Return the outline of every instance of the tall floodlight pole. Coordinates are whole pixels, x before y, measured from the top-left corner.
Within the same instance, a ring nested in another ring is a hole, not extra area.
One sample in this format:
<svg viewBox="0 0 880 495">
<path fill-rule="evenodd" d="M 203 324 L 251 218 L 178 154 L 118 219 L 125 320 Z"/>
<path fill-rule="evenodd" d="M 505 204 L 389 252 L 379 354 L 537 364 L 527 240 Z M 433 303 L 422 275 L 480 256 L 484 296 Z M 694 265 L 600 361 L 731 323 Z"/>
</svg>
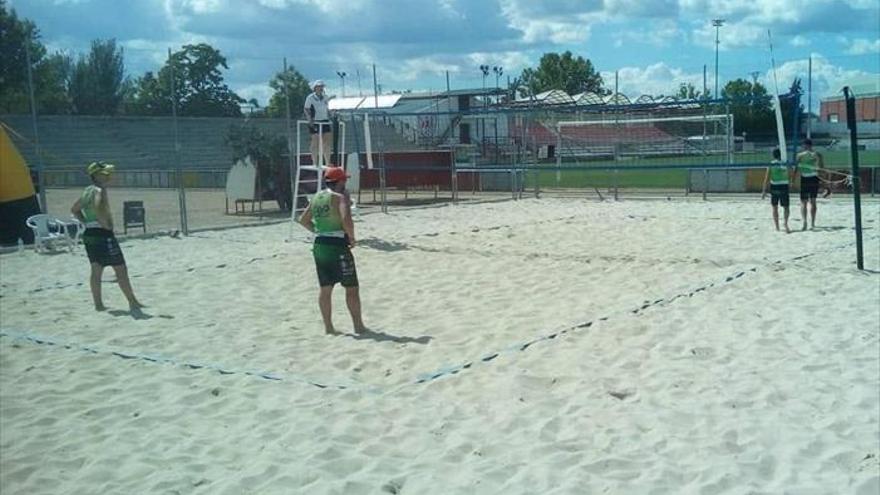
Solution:
<svg viewBox="0 0 880 495">
<path fill-rule="evenodd" d="M 488 76 L 490 68 L 488 65 L 480 65 L 480 69 L 482 73 L 482 90 L 483 105 L 485 109 L 489 105 L 486 97 L 486 77 Z M 485 140 L 485 116 L 481 116 L 481 140 Z"/>
<path fill-rule="evenodd" d="M 483 92 L 484 104 L 485 106 L 485 99 L 486 81 L 486 77 L 488 76 L 490 69 L 491 68 L 487 65 L 480 65 L 479 67 L 482 73 L 482 86 Z"/>
<path fill-rule="evenodd" d="M 337 71 L 336 74 L 340 77 L 341 81 L 342 91 L 342 96 L 344 99 L 345 95 L 345 78 L 347 75 L 347 73 L 343 71 L 344 72 Z"/>
<path fill-rule="evenodd" d="M 495 74 L 496 83 L 495 87 L 496 95 L 496 99 L 498 94 L 499 86 L 499 79 L 503 73 L 503 67 L 499 66 L 494 66 L 492 69 Z"/>
<path fill-rule="evenodd" d="M 723 19 L 712 19 L 712 25 L 716 28 L 715 51 L 715 91 L 713 96 L 717 99 L 719 95 L 718 88 L 718 60 L 719 46 L 720 42 L 719 39 L 719 35 L 720 27 L 724 24 L 725 20 Z"/>
</svg>

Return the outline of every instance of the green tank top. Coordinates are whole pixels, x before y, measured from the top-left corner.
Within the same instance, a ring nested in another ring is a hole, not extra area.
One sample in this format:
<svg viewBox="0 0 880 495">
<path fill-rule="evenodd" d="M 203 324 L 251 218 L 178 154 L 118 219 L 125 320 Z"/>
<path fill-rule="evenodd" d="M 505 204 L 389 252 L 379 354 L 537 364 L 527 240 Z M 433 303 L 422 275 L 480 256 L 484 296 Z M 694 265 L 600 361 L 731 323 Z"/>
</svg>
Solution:
<svg viewBox="0 0 880 495">
<path fill-rule="evenodd" d="M 81 195 L 80 200 L 81 213 L 86 223 L 97 222 L 98 220 L 96 204 L 96 199 L 100 193 L 100 189 L 96 186 L 92 185 L 87 187 L 86 187 Z"/>
<path fill-rule="evenodd" d="M 312 220 L 317 235 L 331 235 L 340 236 L 344 235 L 342 219 L 337 208 L 332 208 L 332 199 L 333 195 L 330 191 L 324 190 L 317 193 L 313 198 L 311 202 Z"/>
<path fill-rule="evenodd" d="M 785 185 L 789 184 L 789 170 L 786 164 L 774 159 L 771 163 L 770 168 L 770 183 L 773 185 Z"/>
<path fill-rule="evenodd" d="M 817 175 L 816 169 L 817 167 L 818 155 L 815 151 L 809 150 L 811 151 L 804 151 L 798 155 L 798 167 L 802 177 L 812 177 Z"/>
</svg>

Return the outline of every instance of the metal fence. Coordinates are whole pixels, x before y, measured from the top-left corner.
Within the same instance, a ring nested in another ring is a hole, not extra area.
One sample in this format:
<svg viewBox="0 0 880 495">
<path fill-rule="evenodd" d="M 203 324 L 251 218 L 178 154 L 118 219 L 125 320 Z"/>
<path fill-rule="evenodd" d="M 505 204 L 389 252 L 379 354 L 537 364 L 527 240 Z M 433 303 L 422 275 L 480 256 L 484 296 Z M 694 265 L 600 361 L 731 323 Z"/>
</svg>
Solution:
<svg viewBox="0 0 880 495">
<path fill-rule="evenodd" d="M 434 91 L 424 94 L 382 94 L 373 72 L 373 85 L 368 84 L 369 66 L 350 71 L 349 92 L 335 88 L 339 109 L 335 115 L 347 125 L 344 148 L 337 145 L 333 161 L 360 170 L 355 197 L 365 211 L 446 203 L 514 198 L 545 194 L 564 194 L 623 197 L 651 194 L 680 195 L 759 191 L 770 152 L 777 140 L 775 133 L 744 135 L 714 115 L 730 116 L 735 102 L 726 100 L 677 101 L 669 98 L 640 98 L 630 104 L 615 88 L 612 95 L 567 101 L 516 100 L 507 90 L 487 88 L 484 76 L 458 74 L 450 85 L 449 75 L 431 83 Z M 96 159 L 117 164 L 111 190 L 111 204 L 118 226 L 123 230 L 124 201 L 142 201 L 146 216 L 146 232 L 192 231 L 289 220 L 290 197 L 297 174 L 295 162 L 310 163 L 309 136 L 298 123 L 302 110 L 288 100 L 282 114 L 270 118 L 261 108 L 245 107 L 239 118 L 190 117 L 179 96 L 149 116 L 87 116 L 28 114 L 0 116 L 35 175 L 47 212 L 64 217 L 88 180 L 83 167 Z M 229 196 L 230 171 L 240 153 L 232 143 L 236 132 L 282 143 L 282 152 L 257 161 L 258 173 L 248 199 Z M 829 169 L 849 169 L 848 142 L 834 123 L 808 123 L 788 118 L 786 133 L 791 156 L 804 136 L 811 134 Z M 860 155 L 865 191 L 878 192 L 877 169 L 880 164 L 880 133 L 876 123 L 860 123 Z M 288 68 L 285 60 L 270 61 L 280 73 Z M 817 111 L 816 101 L 807 97 L 807 110 Z M 230 60 L 230 67 L 254 61 Z M 173 78 L 168 93 L 178 94 Z M 588 130 L 597 119 L 606 123 Z"/>
</svg>

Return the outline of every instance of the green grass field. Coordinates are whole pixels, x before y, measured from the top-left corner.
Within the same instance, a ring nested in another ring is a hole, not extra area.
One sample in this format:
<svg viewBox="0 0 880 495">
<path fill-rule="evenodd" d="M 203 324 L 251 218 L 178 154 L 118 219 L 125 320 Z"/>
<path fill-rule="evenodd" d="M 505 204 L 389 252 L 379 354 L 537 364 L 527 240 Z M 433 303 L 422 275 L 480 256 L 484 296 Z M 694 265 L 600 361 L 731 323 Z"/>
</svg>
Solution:
<svg viewBox="0 0 880 495">
<path fill-rule="evenodd" d="M 656 166 L 659 170 L 620 170 L 616 172 L 609 170 L 561 170 L 558 178 L 552 164 L 548 164 L 548 170 L 540 172 L 539 177 L 540 186 L 545 188 L 561 187 L 565 188 L 596 187 L 604 188 L 611 187 L 616 183 L 620 188 L 631 188 L 684 189 L 687 183 L 688 169 L 663 169 L 664 166 L 679 166 L 688 165 L 696 167 L 702 165 L 723 163 L 724 157 L 720 155 L 702 156 L 643 158 L 627 160 L 600 160 L 574 163 L 564 162 L 562 166 L 575 168 L 612 166 L 620 167 L 632 166 L 637 167 Z M 838 150 L 821 150 L 825 161 L 825 168 L 849 170 L 850 166 L 850 156 L 848 151 Z M 734 155 L 734 165 L 760 165 L 770 160 L 768 154 L 760 152 L 740 153 Z M 880 150 L 864 150 L 859 153 L 860 168 L 880 168 Z M 526 175 L 525 181 L 526 187 L 533 187 L 536 174 L 531 172 Z"/>
</svg>

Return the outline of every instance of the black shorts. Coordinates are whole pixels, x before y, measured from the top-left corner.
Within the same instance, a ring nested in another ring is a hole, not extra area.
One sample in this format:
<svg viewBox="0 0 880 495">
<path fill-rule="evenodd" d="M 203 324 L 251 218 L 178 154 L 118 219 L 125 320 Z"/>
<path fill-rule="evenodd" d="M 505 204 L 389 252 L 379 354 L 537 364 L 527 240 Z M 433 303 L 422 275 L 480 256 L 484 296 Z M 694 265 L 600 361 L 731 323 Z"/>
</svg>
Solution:
<svg viewBox="0 0 880 495">
<path fill-rule="evenodd" d="M 770 184 L 771 204 L 774 206 L 780 205 L 785 208 L 788 208 L 790 204 L 789 189 L 788 184 L 780 184 L 776 185 Z"/>
<path fill-rule="evenodd" d="M 99 264 L 102 266 L 114 266 L 125 265 L 125 261 L 120 247 L 112 231 L 101 228 L 87 228 L 84 232 L 82 238 L 90 262 Z"/>
<path fill-rule="evenodd" d="M 322 134 L 332 132 L 332 124 L 329 122 L 320 122 L 318 123 L 312 124 L 308 126 L 310 134 L 318 134 L 319 128 Z"/>
<path fill-rule="evenodd" d="M 330 237 L 316 237 L 313 249 L 313 253 L 320 287 L 332 286 L 338 283 L 345 287 L 357 287 L 359 286 L 354 258 L 348 245 L 347 239 Z"/>
<path fill-rule="evenodd" d="M 819 184 L 819 179 L 817 175 L 812 177 L 801 177 L 800 188 L 800 198 L 803 202 L 808 199 L 816 199 L 818 194 Z"/>
</svg>

